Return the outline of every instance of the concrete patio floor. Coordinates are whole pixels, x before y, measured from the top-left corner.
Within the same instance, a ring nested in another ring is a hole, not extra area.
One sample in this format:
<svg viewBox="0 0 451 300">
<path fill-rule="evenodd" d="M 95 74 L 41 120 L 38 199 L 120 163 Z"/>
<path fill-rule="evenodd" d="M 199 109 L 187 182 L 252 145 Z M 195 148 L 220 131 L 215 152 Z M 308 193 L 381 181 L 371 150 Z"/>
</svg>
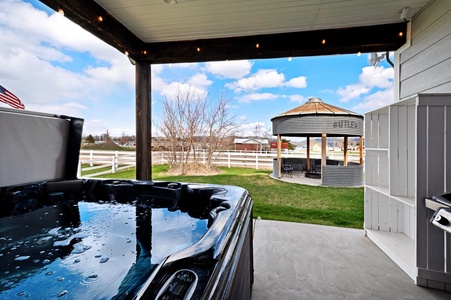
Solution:
<svg viewBox="0 0 451 300">
<path fill-rule="evenodd" d="M 451 299 L 451 293 L 419 287 L 415 285 L 414 281 L 408 276 L 372 242 L 364 234 L 364 230 L 296 223 L 262 220 L 255 220 L 254 253 L 254 265 L 255 273 L 252 299 L 258 300 L 271 299 L 409 299 Z"/>
<path fill-rule="evenodd" d="M 309 178 L 305 177 L 305 172 L 295 171 L 293 171 L 291 175 L 291 176 L 287 174 L 283 174 L 281 178 L 276 178 L 272 172 L 269 176 L 274 179 L 282 181 L 291 183 L 304 184 L 314 186 L 318 186 L 322 185 L 322 181 L 321 179 L 317 179 Z"/>
</svg>

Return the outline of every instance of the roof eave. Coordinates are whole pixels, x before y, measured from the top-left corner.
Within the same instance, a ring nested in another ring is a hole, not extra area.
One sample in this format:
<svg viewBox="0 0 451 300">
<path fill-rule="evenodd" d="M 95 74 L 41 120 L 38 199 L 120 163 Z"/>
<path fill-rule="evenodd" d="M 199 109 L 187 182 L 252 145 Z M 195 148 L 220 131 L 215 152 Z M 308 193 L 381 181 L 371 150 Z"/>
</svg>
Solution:
<svg viewBox="0 0 451 300">
<path fill-rule="evenodd" d="M 143 61 L 153 64 L 215 61 L 246 59 L 253 59 L 341 54 L 362 53 L 396 50 L 406 42 L 407 23 L 403 22 L 379 25 L 297 32 L 247 36 L 153 43 L 145 43 L 138 37 L 93 0 L 39 0 L 54 10 L 63 9 L 67 18 L 123 53 L 127 53 L 132 60 Z M 102 21 L 97 20 L 102 15 Z"/>
</svg>

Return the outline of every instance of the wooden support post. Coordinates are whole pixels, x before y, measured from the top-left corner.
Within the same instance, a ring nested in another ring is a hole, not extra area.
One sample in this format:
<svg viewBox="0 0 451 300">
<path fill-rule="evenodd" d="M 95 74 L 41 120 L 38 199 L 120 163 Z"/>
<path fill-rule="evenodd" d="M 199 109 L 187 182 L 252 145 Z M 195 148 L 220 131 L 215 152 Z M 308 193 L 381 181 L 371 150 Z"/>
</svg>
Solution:
<svg viewBox="0 0 451 300">
<path fill-rule="evenodd" d="M 359 161 L 360 165 L 363 165 L 363 138 L 361 135 L 359 138 Z"/>
<path fill-rule="evenodd" d="M 281 136 L 279 133 L 277 136 L 277 150 L 278 168 L 278 178 L 281 178 L 281 147 L 282 145 Z"/>
<path fill-rule="evenodd" d="M 307 172 L 311 172 L 311 168 L 310 155 L 310 137 L 307 137 L 307 146 L 306 144 L 307 150 L 306 154 L 307 156 Z"/>
<path fill-rule="evenodd" d="M 136 63 L 135 79 L 136 81 L 135 85 L 136 93 L 136 180 L 152 180 L 151 145 L 151 75 L 150 64 L 146 62 L 138 61 Z"/>
<path fill-rule="evenodd" d="M 348 164 L 348 138 L 346 135 L 344 138 L 344 166 L 347 166 Z"/>
</svg>

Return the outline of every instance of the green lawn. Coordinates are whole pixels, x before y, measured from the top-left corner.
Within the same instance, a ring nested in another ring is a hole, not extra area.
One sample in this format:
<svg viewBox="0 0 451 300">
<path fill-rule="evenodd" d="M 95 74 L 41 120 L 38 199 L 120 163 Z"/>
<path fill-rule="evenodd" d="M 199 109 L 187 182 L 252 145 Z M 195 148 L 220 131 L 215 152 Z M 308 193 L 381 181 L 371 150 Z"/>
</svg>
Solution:
<svg viewBox="0 0 451 300">
<path fill-rule="evenodd" d="M 261 216 L 262 219 L 266 219 L 297 222 L 356 228 L 363 228 L 364 203 L 363 188 L 346 188 L 311 186 L 282 182 L 269 177 L 270 171 L 245 168 L 221 168 L 224 172 L 218 175 L 210 176 L 169 176 L 165 174 L 168 165 L 153 166 L 153 181 L 175 181 L 199 183 L 208 183 L 240 186 L 248 190 L 254 201 L 254 217 Z M 98 177 L 110 178 L 135 179 L 135 169 Z"/>
</svg>

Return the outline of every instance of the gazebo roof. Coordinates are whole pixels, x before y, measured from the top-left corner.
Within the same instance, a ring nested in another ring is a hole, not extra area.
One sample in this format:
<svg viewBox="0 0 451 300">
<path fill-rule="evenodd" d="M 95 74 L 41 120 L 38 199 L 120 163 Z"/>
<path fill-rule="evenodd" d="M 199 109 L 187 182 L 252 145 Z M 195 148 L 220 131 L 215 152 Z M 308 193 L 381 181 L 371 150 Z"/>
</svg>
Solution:
<svg viewBox="0 0 451 300">
<path fill-rule="evenodd" d="M 279 134 L 289 136 L 321 136 L 324 132 L 329 136 L 362 136 L 363 132 L 363 116 L 354 112 L 347 110 L 325 103 L 319 98 L 310 98 L 305 104 L 281 114 L 271 119 L 273 126 L 273 135 Z"/>
<path fill-rule="evenodd" d="M 308 115 L 346 115 L 359 117 L 363 118 L 363 116 L 351 111 L 332 105 L 328 104 L 324 102 L 319 98 L 309 98 L 309 100 L 304 104 L 300 106 L 285 112 L 271 119 L 272 120 L 281 117 L 292 116 L 296 116 L 300 117 Z"/>
</svg>

